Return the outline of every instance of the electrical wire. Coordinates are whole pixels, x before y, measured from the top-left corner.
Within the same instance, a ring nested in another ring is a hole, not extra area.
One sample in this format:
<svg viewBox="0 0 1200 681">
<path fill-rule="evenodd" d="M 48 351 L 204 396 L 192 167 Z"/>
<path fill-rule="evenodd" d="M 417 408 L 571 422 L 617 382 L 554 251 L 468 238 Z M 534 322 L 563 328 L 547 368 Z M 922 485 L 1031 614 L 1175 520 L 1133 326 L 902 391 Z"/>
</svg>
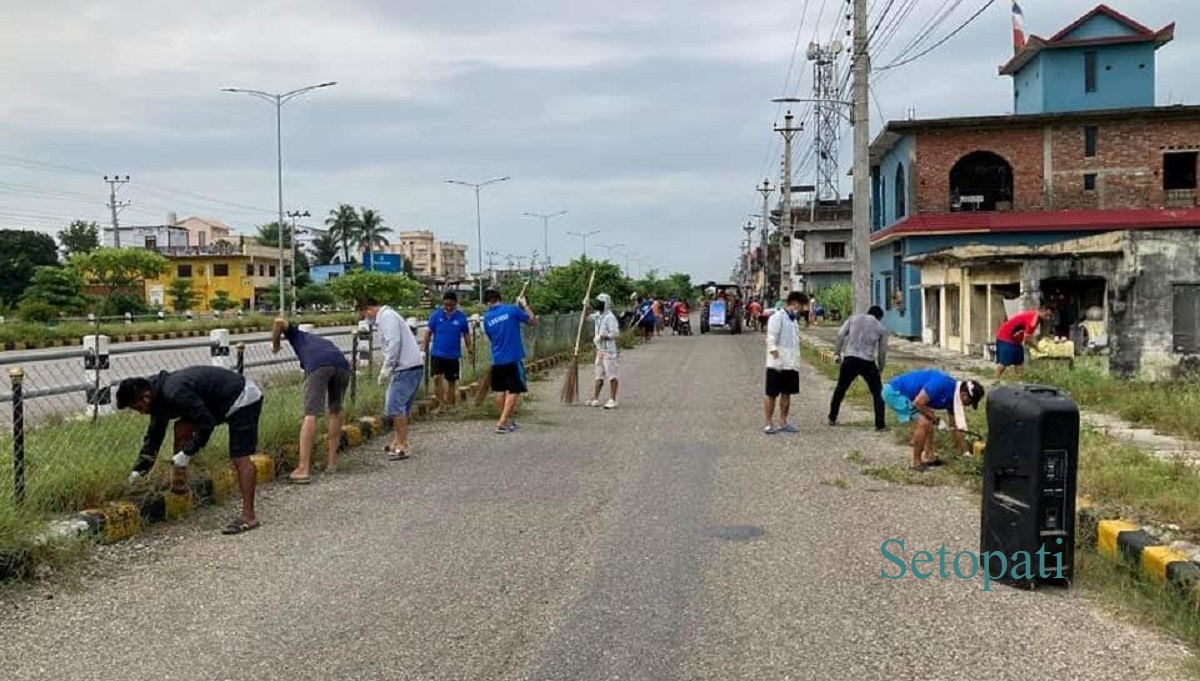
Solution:
<svg viewBox="0 0 1200 681">
<path fill-rule="evenodd" d="M 985 4 L 965 21 L 952 31 L 928 48 L 907 59 L 896 61 L 881 67 L 877 67 L 875 71 L 886 71 L 900 67 L 913 62 L 927 55 L 940 47 L 966 28 L 972 23 L 988 9 L 995 4 L 996 0 L 988 0 Z"/>
</svg>

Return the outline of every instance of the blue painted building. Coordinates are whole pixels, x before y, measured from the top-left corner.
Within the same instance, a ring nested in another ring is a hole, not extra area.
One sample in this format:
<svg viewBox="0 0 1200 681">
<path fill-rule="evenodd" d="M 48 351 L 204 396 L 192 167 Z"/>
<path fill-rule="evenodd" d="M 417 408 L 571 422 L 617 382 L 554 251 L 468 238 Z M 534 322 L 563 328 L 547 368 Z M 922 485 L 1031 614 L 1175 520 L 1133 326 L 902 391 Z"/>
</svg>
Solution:
<svg viewBox="0 0 1200 681">
<path fill-rule="evenodd" d="M 986 300 L 1038 297 L 1013 276 L 970 279 L 970 274 L 957 274 L 956 283 L 926 281 L 924 255 L 965 246 L 1040 246 L 1105 231 L 1154 226 L 1164 228 L 1200 226 L 1200 211 L 1195 211 L 1198 160 L 1194 151 L 1200 148 L 1200 107 L 1155 107 L 1155 51 L 1173 39 L 1174 23 L 1156 32 L 1102 4 L 1049 39 L 1034 36 L 999 72 L 1013 78 L 1013 115 L 889 122 L 871 146 L 872 224 L 872 300 L 885 309 L 885 324 L 896 334 L 975 352 L 983 341 L 944 319 L 948 305 L 954 311 L 949 321 L 966 319 L 969 295 L 945 295 L 948 286 L 985 286 Z"/>
</svg>

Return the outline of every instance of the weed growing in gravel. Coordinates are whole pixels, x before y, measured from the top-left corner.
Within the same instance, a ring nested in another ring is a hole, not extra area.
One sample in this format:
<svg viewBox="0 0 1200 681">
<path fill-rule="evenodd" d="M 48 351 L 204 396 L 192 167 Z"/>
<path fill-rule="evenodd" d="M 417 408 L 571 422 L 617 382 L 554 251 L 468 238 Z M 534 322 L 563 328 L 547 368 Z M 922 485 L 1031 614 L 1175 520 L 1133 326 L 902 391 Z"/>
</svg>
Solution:
<svg viewBox="0 0 1200 681">
<path fill-rule="evenodd" d="M 858 450 L 854 450 L 842 456 L 845 461 L 859 465 L 869 465 L 873 462 L 864 454 Z"/>
<path fill-rule="evenodd" d="M 833 486 L 844 490 L 850 488 L 850 483 L 843 477 L 839 475 L 836 475 L 819 481 L 821 485 Z"/>
</svg>

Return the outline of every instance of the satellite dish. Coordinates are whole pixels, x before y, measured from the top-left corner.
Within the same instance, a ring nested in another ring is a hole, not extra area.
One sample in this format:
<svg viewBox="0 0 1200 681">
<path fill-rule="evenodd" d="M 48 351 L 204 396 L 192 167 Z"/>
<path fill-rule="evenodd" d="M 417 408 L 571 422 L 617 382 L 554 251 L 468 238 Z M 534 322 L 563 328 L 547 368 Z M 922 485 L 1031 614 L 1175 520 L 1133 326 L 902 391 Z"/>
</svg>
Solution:
<svg viewBox="0 0 1200 681">
<path fill-rule="evenodd" d="M 830 48 L 833 54 L 836 55 L 840 54 L 844 48 L 843 44 L 839 41 L 836 40 L 831 43 Z"/>
<path fill-rule="evenodd" d="M 807 48 L 806 55 L 807 55 L 807 59 L 811 61 L 816 59 L 819 54 L 819 46 L 815 43 L 810 43 Z"/>
</svg>

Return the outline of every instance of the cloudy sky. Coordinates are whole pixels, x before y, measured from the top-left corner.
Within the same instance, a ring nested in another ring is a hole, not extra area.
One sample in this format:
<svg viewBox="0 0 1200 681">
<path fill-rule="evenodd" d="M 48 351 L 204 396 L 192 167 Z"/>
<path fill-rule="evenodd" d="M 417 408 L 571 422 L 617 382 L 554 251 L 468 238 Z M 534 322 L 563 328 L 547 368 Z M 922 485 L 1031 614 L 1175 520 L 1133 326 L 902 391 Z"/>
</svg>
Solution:
<svg viewBox="0 0 1200 681">
<path fill-rule="evenodd" d="M 771 130 L 779 110 L 769 99 L 811 88 L 804 44 L 844 37 L 845 0 L 608 0 L 603 4 L 550 0 L 286 0 L 2 1 L 0 87 L 0 225 L 54 231 L 73 217 L 107 222 L 105 173 L 129 174 L 122 224 L 158 224 L 168 211 L 217 217 L 242 230 L 272 219 L 275 203 L 274 117 L 270 104 L 218 89 L 233 86 L 278 92 L 331 79 L 340 84 L 289 103 L 284 110 L 285 206 L 324 215 L 339 201 L 377 208 L 393 229 L 428 228 L 477 252 L 471 191 L 443 182 L 513 176 L 483 193 L 484 251 L 526 255 L 542 248 L 541 222 L 520 217 L 523 212 L 570 212 L 551 224 L 550 253 L 557 263 L 579 252 L 580 240 L 564 233 L 600 231 L 588 244 L 620 244 L 647 266 L 707 278 L 728 276 L 747 215 L 759 211 L 754 186 L 767 175 L 777 179 L 779 144 Z M 1011 84 L 995 70 L 1011 53 L 1009 2 L 1000 0 L 954 39 L 915 63 L 877 76 L 871 129 L 914 108 L 919 117 L 1009 112 Z M 1159 103 L 1200 103 L 1200 80 L 1188 72 L 1200 59 L 1200 5 L 1193 0 L 1115 0 L 1114 6 L 1155 29 L 1177 20 L 1177 40 L 1159 53 Z M 985 0 L 916 0 L 906 15 L 907 0 L 872 0 L 872 24 L 890 6 L 880 37 L 903 15 L 889 41 L 882 40 L 874 64 L 887 65 L 945 6 L 957 9 L 930 33 L 929 44 L 964 22 Z M 1095 5 L 1091 0 L 1025 0 L 1027 30 L 1047 37 Z M 809 136 L 797 147 L 798 183 L 813 181 Z"/>
</svg>

